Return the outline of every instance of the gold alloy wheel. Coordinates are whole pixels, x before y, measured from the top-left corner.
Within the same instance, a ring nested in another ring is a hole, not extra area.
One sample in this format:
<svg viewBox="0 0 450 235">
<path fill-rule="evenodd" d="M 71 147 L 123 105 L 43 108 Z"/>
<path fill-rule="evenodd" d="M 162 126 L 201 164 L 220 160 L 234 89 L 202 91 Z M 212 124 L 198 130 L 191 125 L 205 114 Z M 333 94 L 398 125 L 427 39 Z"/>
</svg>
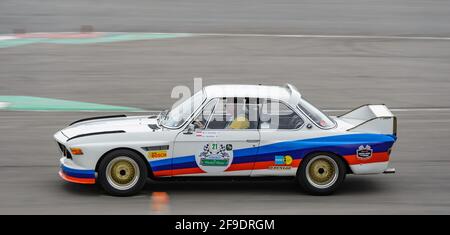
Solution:
<svg viewBox="0 0 450 235">
<path fill-rule="evenodd" d="M 126 184 L 130 182 L 131 182 L 134 177 L 135 173 L 135 169 L 131 163 L 125 160 L 121 160 L 112 165 L 111 171 L 112 179 L 116 182 L 120 184 Z"/>
<path fill-rule="evenodd" d="M 137 163 L 132 159 L 128 157 L 122 156 L 112 159 L 108 164 L 106 170 L 107 180 L 110 185 L 119 190 L 125 190 L 129 189 L 134 186 L 138 182 L 140 174 L 139 168 Z"/>
<path fill-rule="evenodd" d="M 331 157 L 323 155 L 315 157 L 308 162 L 306 169 L 306 173 L 307 179 L 314 187 L 319 188 L 327 188 L 333 185 L 336 181 L 338 177 L 339 171 L 336 161 L 331 158 Z"/>
</svg>

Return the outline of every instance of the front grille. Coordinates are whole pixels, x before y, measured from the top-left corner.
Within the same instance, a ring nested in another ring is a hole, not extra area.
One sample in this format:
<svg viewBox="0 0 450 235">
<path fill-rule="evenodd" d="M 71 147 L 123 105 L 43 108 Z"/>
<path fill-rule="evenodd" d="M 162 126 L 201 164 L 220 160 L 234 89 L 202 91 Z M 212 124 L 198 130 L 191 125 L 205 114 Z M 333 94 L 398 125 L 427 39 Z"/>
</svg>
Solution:
<svg viewBox="0 0 450 235">
<path fill-rule="evenodd" d="M 62 144 L 58 142 L 57 143 L 63 155 L 64 156 L 68 158 L 68 159 L 72 159 L 72 157 L 70 153 L 66 147 Z"/>
</svg>

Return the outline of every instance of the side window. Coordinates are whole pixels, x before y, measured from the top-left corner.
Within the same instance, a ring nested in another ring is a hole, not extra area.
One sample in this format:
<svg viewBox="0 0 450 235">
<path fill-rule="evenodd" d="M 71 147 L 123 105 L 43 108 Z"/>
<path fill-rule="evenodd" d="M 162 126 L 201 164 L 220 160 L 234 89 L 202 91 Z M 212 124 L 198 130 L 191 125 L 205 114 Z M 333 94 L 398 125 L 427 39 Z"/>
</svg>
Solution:
<svg viewBox="0 0 450 235">
<path fill-rule="evenodd" d="M 221 98 L 215 108 L 207 127 L 207 129 L 231 129 L 229 130 L 238 129 L 257 129 L 258 125 L 258 116 L 257 118 L 258 109 L 256 99 L 242 98 Z"/>
<path fill-rule="evenodd" d="M 208 122 L 216 104 L 218 100 L 219 99 L 215 99 L 213 100 L 212 100 L 206 105 L 204 107 L 197 117 L 193 120 L 192 124 L 194 124 L 196 130 L 197 129 L 205 129 Z"/>
<path fill-rule="evenodd" d="M 296 129 L 302 126 L 304 122 L 303 119 L 288 106 L 285 104 L 278 101 L 268 100 L 263 100 L 260 112 L 260 129 Z"/>
</svg>

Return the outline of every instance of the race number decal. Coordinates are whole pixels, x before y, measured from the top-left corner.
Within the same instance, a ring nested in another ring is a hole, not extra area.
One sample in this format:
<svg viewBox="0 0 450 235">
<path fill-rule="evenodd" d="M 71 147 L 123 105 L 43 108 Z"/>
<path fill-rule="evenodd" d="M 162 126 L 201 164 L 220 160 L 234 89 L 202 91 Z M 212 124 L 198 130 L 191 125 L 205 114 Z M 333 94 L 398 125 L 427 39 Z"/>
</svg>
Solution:
<svg viewBox="0 0 450 235">
<path fill-rule="evenodd" d="M 233 156 L 232 145 L 230 144 L 226 144 L 210 143 L 205 145 L 200 153 L 196 156 L 196 160 L 197 164 L 200 168 L 206 172 L 221 172 L 226 170 L 231 164 Z"/>
</svg>

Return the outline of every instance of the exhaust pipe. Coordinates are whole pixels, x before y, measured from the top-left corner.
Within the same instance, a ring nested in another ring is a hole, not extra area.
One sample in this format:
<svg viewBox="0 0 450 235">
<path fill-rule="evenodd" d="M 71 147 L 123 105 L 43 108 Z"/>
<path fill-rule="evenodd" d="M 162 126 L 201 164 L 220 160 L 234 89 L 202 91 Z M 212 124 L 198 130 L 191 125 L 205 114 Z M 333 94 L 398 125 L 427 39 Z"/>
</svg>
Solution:
<svg viewBox="0 0 450 235">
<path fill-rule="evenodd" d="M 396 169 L 394 168 L 390 168 L 386 169 L 383 173 L 384 174 L 392 174 L 396 173 Z"/>
</svg>

